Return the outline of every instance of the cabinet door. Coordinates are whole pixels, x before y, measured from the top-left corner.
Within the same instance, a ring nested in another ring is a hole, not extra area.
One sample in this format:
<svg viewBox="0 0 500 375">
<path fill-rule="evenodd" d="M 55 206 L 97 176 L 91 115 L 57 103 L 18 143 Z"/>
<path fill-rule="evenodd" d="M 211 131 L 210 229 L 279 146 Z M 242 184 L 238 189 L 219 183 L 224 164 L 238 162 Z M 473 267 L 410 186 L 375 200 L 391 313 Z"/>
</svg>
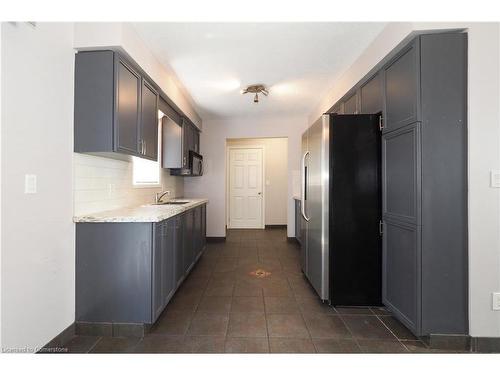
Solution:
<svg viewBox="0 0 500 375">
<path fill-rule="evenodd" d="M 392 311 L 395 316 L 416 334 L 419 335 L 420 325 L 420 296 L 421 292 L 420 281 L 421 256 L 420 249 L 420 231 L 418 226 L 398 222 L 389 220 L 384 220 L 383 247 L 383 262 L 382 293 L 383 303 Z"/>
<path fill-rule="evenodd" d="M 191 143 L 191 125 L 184 119 L 183 118 L 182 131 L 182 145 L 183 143 L 182 152 L 182 168 L 187 168 L 188 166 L 189 151 Z"/>
<path fill-rule="evenodd" d="M 151 84 L 143 79 L 142 88 L 141 135 L 141 153 L 147 158 L 153 160 L 157 160 L 158 156 L 158 94 Z"/>
<path fill-rule="evenodd" d="M 383 85 L 385 102 L 384 121 L 385 131 L 390 131 L 420 120 L 419 119 L 419 107 L 420 103 L 419 86 L 419 40 L 418 38 L 413 42 L 383 68 Z"/>
<path fill-rule="evenodd" d="M 343 114 L 356 114 L 358 113 L 357 104 L 357 96 L 355 92 L 353 95 L 344 101 L 344 109 Z"/>
<path fill-rule="evenodd" d="M 152 321 L 155 322 L 165 306 L 165 302 L 163 284 L 163 264 L 165 263 L 163 247 L 163 225 L 159 223 L 154 226 L 153 232 L 154 238 L 153 244 L 152 271 L 152 296 L 153 294 L 152 305 Z"/>
<path fill-rule="evenodd" d="M 183 214 L 183 222 L 182 226 L 183 230 L 183 256 L 184 262 L 183 261 L 184 271 L 185 275 L 189 270 L 194 260 L 193 222 L 193 210 L 190 210 Z"/>
<path fill-rule="evenodd" d="M 195 260 L 198 257 L 202 250 L 202 206 L 198 206 L 193 210 L 194 218 L 193 238 L 194 238 L 194 256 Z"/>
<path fill-rule="evenodd" d="M 421 183 L 421 153 L 420 130 L 420 123 L 415 123 L 392 132 L 383 134 L 382 139 L 382 197 L 383 217 L 405 222 L 416 225 L 420 225 Z"/>
<path fill-rule="evenodd" d="M 184 258 L 183 254 L 184 250 L 183 239 L 183 223 L 184 221 L 183 216 L 178 216 L 174 218 L 174 227 L 175 245 L 174 249 L 175 253 L 175 281 L 176 287 L 180 285 L 185 275 L 184 268 Z"/>
<path fill-rule="evenodd" d="M 206 244 L 206 204 L 202 205 L 202 210 L 201 219 L 202 219 L 201 223 L 201 227 L 202 245 L 202 252 L 205 248 Z"/>
<path fill-rule="evenodd" d="M 168 219 L 163 226 L 162 241 L 162 253 L 163 257 L 162 268 L 162 294 L 165 306 L 167 304 L 172 296 L 176 286 L 175 277 L 175 248 L 176 244 L 175 237 L 175 232 L 176 224 L 175 219 Z"/>
<path fill-rule="evenodd" d="M 375 114 L 383 111 L 383 100 L 381 76 L 378 72 L 364 84 L 360 89 L 360 113 L 365 114 Z"/>
<path fill-rule="evenodd" d="M 341 107 L 341 103 L 339 103 L 333 107 L 331 111 L 331 113 L 338 114 L 342 114 Z"/>
<path fill-rule="evenodd" d="M 116 98 L 115 103 L 116 107 L 115 124 L 115 150 L 134 155 L 140 155 L 140 130 L 140 105 L 141 79 L 140 75 L 125 62 L 118 57 L 116 63 L 116 75 L 115 79 L 116 85 Z"/>
<path fill-rule="evenodd" d="M 193 136 L 193 151 L 200 153 L 200 132 L 196 129 L 194 129 Z"/>
</svg>

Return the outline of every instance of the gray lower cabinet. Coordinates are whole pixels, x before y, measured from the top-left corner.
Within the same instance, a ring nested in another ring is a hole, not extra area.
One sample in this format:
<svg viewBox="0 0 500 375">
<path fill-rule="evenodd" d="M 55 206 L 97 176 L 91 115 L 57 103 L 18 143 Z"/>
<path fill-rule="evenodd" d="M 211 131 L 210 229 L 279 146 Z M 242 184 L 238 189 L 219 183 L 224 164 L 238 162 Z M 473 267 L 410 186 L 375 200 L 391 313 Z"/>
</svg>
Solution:
<svg viewBox="0 0 500 375">
<path fill-rule="evenodd" d="M 299 199 L 295 199 L 295 237 L 299 243 L 302 243 L 302 231 L 301 226 L 302 222 L 301 207 L 301 202 Z"/>
<path fill-rule="evenodd" d="M 184 240 L 183 231 L 183 216 L 179 216 L 175 218 L 175 229 L 174 229 L 176 241 L 176 245 L 174 250 L 175 252 L 175 281 L 177 288 L 181 284 L 184 279 L 185 275 L 184 264 L 184 249 L 183 238 Z"/>
<path fill-rule="evenodd" d="M 175 282 L 175 252 L 176 242 L 175 233 L 176 219 L 168 220 L 155 224 L 154 229 L 153 260 L 153 282 L 152 286 L 153 290 L 152 294 L 153 296 L 153 322 L 157 319 L 174 294 L 177 285 Z"/>
<path fill-rule="evenodd" d="M 159 95 L 153 83 L 149 81 L 136 65 L 130 62 L 117 52 L 104 50 L 105 51 L 86 51 L 78 52 L 75 56 L 75 91 L 74 114 L 74 152 L 97 154 L 103 156 L 122 158 L 127 155 L 150 159 L 157 160 L 158 139 L 158 101 Z"/>
<path fill-rule="evenodd" d="M 193 264 L 195 257 L 195 244 L 194 240 L 193 223 L 193 209 L 183 214 L 182 219 L 183 246 L 183 269 L 185 274 L 189 273 L 190 268 Z"/>
<path fill-rule="evenodd" d="M 421 332 L 420 306 L 421 284 L 420 226 L 384 219 L 383 250 L 383 271 L 382 296 L 384 304 L 408 327 L 415 333 Z"/>
<path fill-rule="evenodd" d="M 202 240 L 202 207 L 200 206 L 193 210 L 193 231 L 194 235 L 193 240 L 194 246 L 194 257 L 197 258 L 200 254 L 203 245 Z"/>
<path fill-rule="evenodd" d="M 202 204 L 180 215 L 158 223 L 76 223 L 76 322 L 103 323 L 137 323 L 150 324 L 154 323 L 203 252 L 205 245 L 203 225 L 193 225 L 194 211 L 198 212 L 199 223 L 205 222 L 199 216 L 205 215 L 206 209 Z M 198 238 L 197 242 L 191 241 L 185 242 L 189 238 Z"/>
</svg>

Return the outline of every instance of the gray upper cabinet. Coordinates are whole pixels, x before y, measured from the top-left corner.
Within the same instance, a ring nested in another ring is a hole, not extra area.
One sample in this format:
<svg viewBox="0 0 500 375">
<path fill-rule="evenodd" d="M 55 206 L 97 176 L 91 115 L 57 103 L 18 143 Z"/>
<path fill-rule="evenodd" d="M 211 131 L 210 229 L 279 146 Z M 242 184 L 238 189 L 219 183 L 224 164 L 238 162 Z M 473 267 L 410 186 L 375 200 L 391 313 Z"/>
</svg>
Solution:
<svg viewBox="0 0 500 375">
<path fill-rule="evenodd" d="M 358 112 L 357 94 L 355 93 L 348 98 L 344 101 L 344 107 L 343 114 L 357 114 Z"/>
<path fill-rule="evenodd" d="M 390 218 L 417 225 L 419 222 L 421 174 L 420 163 L 420 123 L 415 123 L 392 132 L 383 134 L 382 139 L 382 166 L 383 214 L 384 218 Z"/>
<path fill-rule="evenodd" d="M 162 121 L 163 156 L 162 161 L 162 167 L 165 168 L 171 169 L 171 174 L 176 175 L 183 175 L 182 170 L 185 170 L 189 168 L 189 152 L 192 151 L 199 153 L 200 149 L 199 145 L 200 141 L 200 135 L 199 130 L 184 117 L 180 119 L 180 124 L 165 115 Z"/>
<path fill-rule="evenodd" d="M 191 146 L 192 142 L 192 129 L 190 124 L 184 119 L 183 118 L 182 131 L 182 140 L 183 144 L 182 151 L 182 168 L 186 168 L 188 167 L 189 155 L 189 150 Z"/>
<path fill-rule="evenodd" d="M 390 131 L 420 120 L 419 107 L 420 103 L 419 100 L 420 96 L 419 85 L 420 81 L 419 72 L 419 38 L 416 38 L 382 69 L 383 81 L 383 86 L 385 102 L 384 121 L 384 131 Z"/>
<path fill-rule="evenodd" d="M 147 80 L 143 79 L 142 82 L 142 103 L 141 134 L 142 146 L 141 150 L 143 155 L 147 158 L 156 161 L 158 158 L 158 93 L 154 88 Z"/>
<path fill-rule="evenodd" d="M 115 52 L 111 51 L 86 51 L 75 54 L 75 99 L 74 122 L 74 151 L 112 157 L 119 157 L 119 155 L 129 155 L 156 160 L 158 144 L 157 136 L 158 126 L 158 93 L 153 84 L 147 80 L 137 67 Z"/>
<path fill-rule="evenodd" d="M 332 113 L 339 114 L 343 114 L 343 113 L 342 109 L 343 105 L 342 103 L 337 103 L 332 109 L 330 112 Z"/>
<path fill-rule="evenodd" d="M 193 151 L 197 152 L 195 153 L 200 153 L 200 132 L 196 129 L 194 129 L 193 138 Z"/>
<path fill-rule="evenodd" d="M 381 74 L 377 73 L 372 77 L 365 83 L 360 87 L 360 113 L 365 114 L 374 114 L 379 113 L 383 111 L 382 88 Z"/>
</svg>

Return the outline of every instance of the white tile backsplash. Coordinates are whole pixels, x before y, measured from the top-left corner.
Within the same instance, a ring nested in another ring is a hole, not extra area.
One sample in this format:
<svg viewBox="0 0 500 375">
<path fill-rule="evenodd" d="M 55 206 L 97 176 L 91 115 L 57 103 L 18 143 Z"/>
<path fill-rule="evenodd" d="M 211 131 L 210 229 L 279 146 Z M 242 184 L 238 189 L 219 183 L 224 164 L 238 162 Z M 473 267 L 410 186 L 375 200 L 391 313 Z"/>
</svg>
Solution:
<svg viewBox="0 0 500 375">
<path fill-rule="evenodd" d="M 84 154 L 73 153 L 74 171 L 74 216 L 119 208 L 135 206 L 153 201 L 155 193 L 164 190 L 171 190 L 171 197 L 179 197 L 183 196 L 184 185 L 182 177 L 169 176 L 169 170 L 162 170 L 162 187 L 148 188 L 138 188 L 133 186 L 132 179 L 132 163 L 103 157 Z"/>
</svg>

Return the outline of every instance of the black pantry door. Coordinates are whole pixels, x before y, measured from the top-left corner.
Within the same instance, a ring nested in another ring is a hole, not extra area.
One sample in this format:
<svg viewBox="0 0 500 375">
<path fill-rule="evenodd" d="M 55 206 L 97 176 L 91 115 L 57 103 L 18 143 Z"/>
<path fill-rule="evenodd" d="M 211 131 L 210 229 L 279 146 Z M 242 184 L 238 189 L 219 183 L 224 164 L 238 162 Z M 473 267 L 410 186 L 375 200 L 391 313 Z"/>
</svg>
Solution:
<svg viewBox="0 0 500 375">
<path fill-rule="evenodd" d="M 331 118 L 330 135 L 330 246 L 331 304 L 336 305 L 364 306 L 381 304 L 381 238 L 379 228 L 381 217 L 381 138 L 378 115 L 333 115 Z"/>
</svg>

